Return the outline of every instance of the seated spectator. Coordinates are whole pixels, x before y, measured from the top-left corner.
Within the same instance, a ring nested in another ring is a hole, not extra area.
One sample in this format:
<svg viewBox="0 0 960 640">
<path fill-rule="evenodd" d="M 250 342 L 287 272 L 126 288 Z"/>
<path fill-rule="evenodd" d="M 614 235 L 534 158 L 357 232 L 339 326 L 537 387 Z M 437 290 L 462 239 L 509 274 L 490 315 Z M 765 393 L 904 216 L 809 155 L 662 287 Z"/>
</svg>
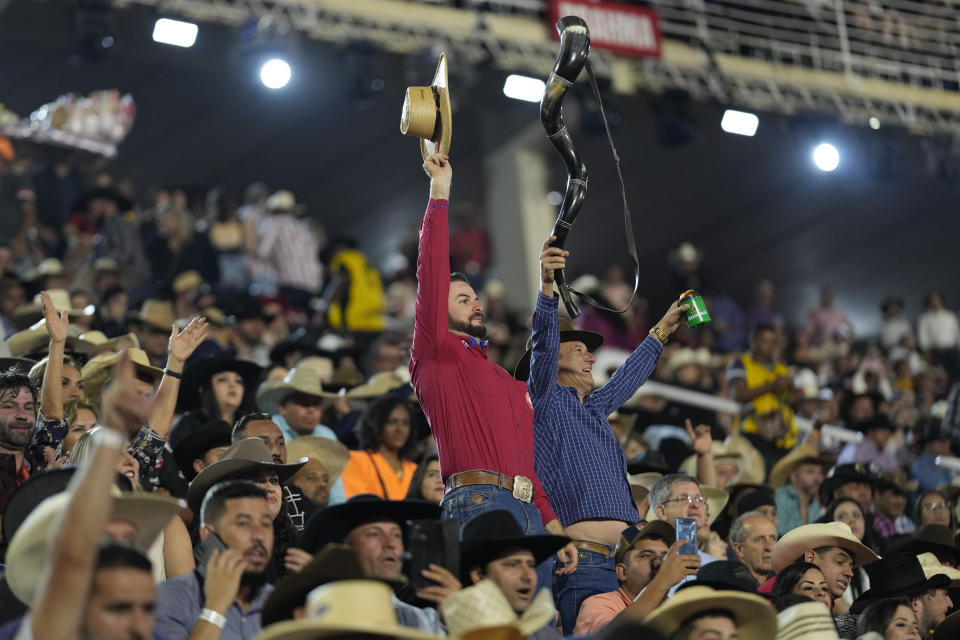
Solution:
<svg viewBox="0 0 960 640">
<path fill-rule="evenodd" d="M 389 499 L 403 499 L 408 492 L 417 465 L 406 458 L 414 445 L 414 436 L 412 426 L 412 410 L 403 396 L 395 395 L 385 395 L 371 403 L 364 412 L 355 429 L 361 451 L 350 451 L 350 461 L 343 473 L 344 484 L 348 497 L 359 494 L 372 494 Z"/>
<path fill-rule="evenodd" d="M 307 463 L 292 477 L 290 482 L 300 488 L 308 499 L 318 508 L 327 507 L 331 502 L 331 493 L 333 486 L 337 484 L 349 460 L 349 451 L 343 444 L 332 439 L 313 436 L 302 436 L 286 444 L 287 454 L 292 459 L 307 458 Z"/>
<path fill-rule="evenodd" d="M 941 525 L 947 527 L 955 534 L 957 529 L 955 515 L 950 511 L 948 499 L 941 491 L 927 491 L 922 493 L 916 505 L 915 516 L 915 522 L 918 526 L 931 525 Z"/>
<path fill-rule="evenodd" d="M 944 427 L 939 419 L 931 419 L 922 424 L 918 431 L 918 440 L 923 449 L 921 454 L 913 464 L 911 468 L 911 478 L 918 480 L 920 491 L 932 491 L 944 484 L 951 484 L 956 474 L 936 464 L 937 458 L 951 455 L 951 432 Z"/>
<path fill-rule="evenodd" d="M 262 384 L 257 393 L 257 403 L 262 410 L 273 416 L 273 420 L 280 428 L 286 440 L 291 441 L 298 437 L 309 435 L 336 439 L 336 435 L 328 426 L 321 423 L 321 417 L 325 400 L 335 397 L 335 393 L 327 388 L 331 384 L 334 372 L 333 362 L 326 357 L 310 356 L 300 360 L 286 375 L 282 380 Z"/>
<path fill-rule="evenodd" d="M 836 499 L 843 498 L 852 498 L 859 504 L 863 513 L 869 513 L 872 503 L 872 490 L 879 482 L 879 477 L 872 467 L 857 463 L 838 465 L 830 470 L 819 487 L 819 497 L 821 505 L 828 506 Z"/>
<path fill-rule="evenodd" d="M 885 415 L 876 413 L 867 421 L 854 425 L 855 429 L 863 433 L 865 437 L 859 442 L 846 444 L 837 459 L 837 465 L 856 463 L 868 464 L 873 463 L 882 471 L 895 471 L 901 467 L 893 453 L 886 448 L 894 431 L 895 427 Z"/>
<path fill-rule="evenodd" d="M 826 470 L 832 466 L 832 460 L 819 454 L 816 449 L 807 445 L 800 445 L 785 456 L 771 469 L 769 484 L 773 487 L 777 511 L 778 531 L 780 536 L 800 526 L 814 522 L 821 516 L 822 507 L 818 500 L 819 490 Z"/>
<path fill-rule="evenodd" d="M 668 638 L 688 640 L 696 639 L 737 640 L 768 640 L 776 636 L 777 626 L 776 612 L 771 605 L 758 595 L 729 590 L 715 590 L 706 586 L 695 586 L 683 590 L 647 617 L 645 623 Z"/>
<path fill-rule="evenodd" d="M 890 638 L 921 638 L 920 628 L 910 598 L 902 596 L 878 601 L 866 607 L 863 612 L 858 618 L 856 627 L 858 636 L 862 636 L 871 632 L 879 634 L 885 639 Z"/>
<path fill-rule="evenodd" d="M 871 530 L 867 528 L 867 522 L 865 514 L 857 501 L 850 498 L 841 498 L 832 502 L 827 508 L 824 514 L 820 519 L 820 523 L 839 522 L 847 525 L 857 539 L 870 549 L 878 552 L 878 547 L 874 541 Z M 867 573 L 862 566 L 854 569 L 853 578 L 843 596 L 843 600 L 849 605 L 862 593 L 870 588 L 869 579 Z"/>
<path fill-rule="evenodd" d="M 917 480 L 907 481 L 903 471 L 885 472 L 882 479 L 874 492 L 874 502 L 873 531 L 882 542 L 896 534 L 908 534 L 914 531 L 916 527 L 913 521 L 905 513 L 907 502 L 907 494 L 917 490 L 918 484 Z"/>
<path fill-rule="evenodd" d="M 804 561 L 799 561 L 786 567 L 776 576 L 771 593 L 774 604 L 791 595 L 799 595 L 823 604 L 828 611 L 832 611 L 833 601 L 827 582 L 822 570 L 817 565 Z"/>
<path fill-rule="evenodd" d="M 746 566 L 758 584 L 763 584 L 772 575 L 772 553 L 777 540 L 776 523 L 758 511 L 749 511 L 739 516 L 734 522 L 730 529 L 729 542 L 738 560 Z"/>
<path fill-rule="evenodd" d="M 406 498 L 407 499 L 424 500 L 439 505 L 446 489 L 441 475 L 437 453 L 426 453 L 413 474 Z"/>
</svg>

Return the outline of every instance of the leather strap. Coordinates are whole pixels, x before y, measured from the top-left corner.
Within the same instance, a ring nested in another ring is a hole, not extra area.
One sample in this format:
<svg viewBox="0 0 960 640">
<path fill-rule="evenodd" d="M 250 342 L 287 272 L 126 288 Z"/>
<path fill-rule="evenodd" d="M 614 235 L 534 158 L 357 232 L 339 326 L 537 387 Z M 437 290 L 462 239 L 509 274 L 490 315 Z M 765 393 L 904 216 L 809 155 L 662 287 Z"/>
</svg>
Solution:
<svg viewBox="0 0 960 640">
<path fill-rule="evenodd" d="M 578 550 L 586 551 L 598 554 L 607 557 L 614 557 L 615 551 L 615 547 L 611 547 L 607 545 L 584 540 L 574 540 L 573 543 Z"/>
<path fill-rule="evenodd" d="M 468 471 L 454 474 L 448 478 L 445 484 L 445 492 L 464 486 L 481 485 L 491 485 L 511 491 L 514 489 L 514 479 L 511 477 L 487 471 Z"/>
</svg>

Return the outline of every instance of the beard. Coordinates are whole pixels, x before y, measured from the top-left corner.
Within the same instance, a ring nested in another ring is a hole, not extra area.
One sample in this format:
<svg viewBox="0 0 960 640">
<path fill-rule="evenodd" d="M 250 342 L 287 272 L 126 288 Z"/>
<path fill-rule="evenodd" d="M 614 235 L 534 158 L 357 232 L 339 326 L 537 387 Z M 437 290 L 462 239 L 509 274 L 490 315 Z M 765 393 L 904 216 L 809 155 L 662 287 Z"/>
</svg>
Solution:
<svg viewBox="0 0 960 640">
<path fill-rule="evenodd" d="M 0 426 L 0 444 L 16 450 L 25 448 L 32 438 L 34 431 L 34 425 L 28 424 L 26 429 L 11 429 L 10 423 L 5 423 Z"/>
<path fill-rule="evenodd" d="M 471 316 L 467 323 L 462 323 L 455 320 L 448 313 L 448 325 L 449 329 L 462 332 L 481 341 L 486 338 L 486 329 L 482 322 L 483 318 L 482 314 L 475 314 Z M 480 318 L 481 322 L 480 326 L 474 325 L 470 322 L 475 318 Z"/>
<path fill-rule="evenodd" d="M 267 583 L 267 570 L 260 572 L 244 571 L 241 576 L 241 585 L 249 588 L 255 591 Z"/>
</svg>

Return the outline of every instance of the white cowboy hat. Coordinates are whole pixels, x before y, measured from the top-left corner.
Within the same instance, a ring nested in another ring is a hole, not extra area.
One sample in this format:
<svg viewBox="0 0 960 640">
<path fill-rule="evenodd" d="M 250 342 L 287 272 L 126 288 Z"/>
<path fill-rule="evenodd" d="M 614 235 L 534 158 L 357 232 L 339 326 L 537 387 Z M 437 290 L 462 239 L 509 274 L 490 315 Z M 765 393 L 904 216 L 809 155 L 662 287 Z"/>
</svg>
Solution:
<svg viewBox="0 0 960 640">
<path fill-rule="evenodd" d="M 832 467 L 835 462 L 835 458 L 827 454 L 822 454 L 810 445 L 803 444 L 795 447 L 775 464 L 771 470 L 768 483 L 771 487 L 776 488 L 783 486 L 789 481 L 789 477 L 796 466 L 802 463 L 818 464 L 826 469 Z"/>
<path fill-rule="evenodd" d="M 634 501 L 641 501 L 649 495 L 650 490 L 655 483 L 664 476 L 663 474 L 655 472 L 648 472 L 646 473 L 628 475 L 628 484 L 630 485 L 632 497 Z"/>
<path fill-rule="evenodd" d="M 395 608 L 392 601 L 393 591 L 386 583 L 370 580 L 344 580 L 322 585 L 309 593 L 306 603 L 306 619 L 285 621 L 269 625 L 256 636 L 255 640 L 317 640 L 333 636 L 341 637 L 354 635 L 361 636 L 369 635 L 414 640 L 439 640 L 440 636 L 399 624 Z"/>
<path fill-rule="evenodd" d="M 712 610 L 725 610 L 730 612 L 734 619 L 739 640 L 771 640 L 775 637 L 777 629 L 777 619 L 775 610 L 766 600 L 757 594 L 728 590 L 719 591 L 706 586 L 694 586 L 681 590 L 648 615 L 644 622 L 668 638 L 690 619 L 700 613 Z"/>
<path fill-rule="evenodd" d="M 960 587 L 960 569 L 958 569 L 944 565 L 939 561 L 934 553 L 927 552 L 916 555 L 927 579 L 939 574 L 946 575 L 951 581 L 950 588 L 955 588 Z"/>
<path fill-rule="evenodd" d="M 329 484 L 334 484 L 341 475 L 350 458 L 348 448 L 338 441 L 329 438 L 314 436 L 300 436 L 286 443 L 287 454 L 289 459 L 299 459 L 306 458 L 315 460 L 323 466 L 329 477 Z"/>
<path fill-rule="evenodd" d="M 489 579 L 486 579 L 450 595 L 440 606 L 449 636 L 458 637 L 465 633 L 483 628 L 511 626 L 519 629 L 524 636 L 528 636 L 555 620 L 557 612 L 549 589 L 541 588 L 524 613 L 518 616 L 499 587 Z"/>
<path fill-rule="evenodd" d="M 385 394 L 391 390 L 405 385 L 406 383 L 395 371 L 381 372 L 375 374 L 366 382 L 347 391 L 345 397 L 353 399 L 364 399 L 375 398 Z"/>
<path fill-rule="evenodd" d="M 772 552 L 772 563 L 774 571 L 778 573 L 801 557 L 806 551 L 826 547 L 838 547 L 847 551 L 852 555 L 854 566 L 862 566 L 876 561 L 880 558 L 870 549 L 861 543 L 852 532 L 849 526 L 840 522 L 805 524 L 790 531 L 778 540 Z"/>
<path fill-rule="evenodd" d="M 327 358 L 316 356 L 310 356 L 299 361 L 295 367 L 289 371 L 282 380 L 267 382 L 261 385 L 256 396 L 257 403 L 261 410 L 272 415 L 278 413 L 280 402 L 288 395 L 294 392 L 298 392 L 322 398 L 334 398 L 338 394 L 324 390 L 324 385 L 330 385 L 334 372 L 333 361 Z"/>
<path fill-rule="evenodd" d="M 776 640 L 838 640 L 838 633 L 830 611 L 821 602 L 805 602 L 785 609 L 777 615 L 777 631 Z"/>
<path fill-rule="evenodd" d="M 17 598 L 27 605 L 32 604 L 49 566 L 51 555 L 51 547 L 60 517 L 66 508 L 71 496 L 70 492 L 61 492 L 45 499 L 34 509 L 13 535 L 6 553 L 7 561 L 5 575 L 11 590 Z M 129 522 L 137 527 L 138 535 L 137 546 L 142 550 L 148 549 L 170 521 L 186 505 L 182 500 L 154 494 L 121 492 L 115 488 L 113 509 L 109 519 Z"/>
</svg>

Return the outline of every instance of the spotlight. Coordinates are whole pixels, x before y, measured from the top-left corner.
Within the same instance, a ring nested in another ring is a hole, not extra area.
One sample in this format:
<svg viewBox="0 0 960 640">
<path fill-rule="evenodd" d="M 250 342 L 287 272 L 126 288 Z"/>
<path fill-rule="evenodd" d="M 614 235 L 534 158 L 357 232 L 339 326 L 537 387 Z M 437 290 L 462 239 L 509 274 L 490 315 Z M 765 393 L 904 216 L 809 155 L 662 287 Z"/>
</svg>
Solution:
<svg viewBox="0 0 960 640">
<path fill-rule="evenodd" d="M 872 130 L 876 130 L 880 129 L 881 124 L 879 119 L 874 116 L 870 117 L 868 123 Z"/>
<path fill-rule="evenodd" d="M 820 143 L 814 150 L 812 155 L 814 163 L 821 171 L 830 172 L 834 170 L 838 167 L 840 160 L 839 152 L 832 144 L 826 143 Z"/>
<path fill-rule="evenodd" d="M 193 23 L 164 18 L 160 18 L 155 23 L 153 34 L 153 40 L 156 42 L 186 48 L 192 47 L 196 42 L 198 31 L 198 26 Z"/>
<path fill-rule="evenodd" d="M 261 81 L 267 88 L 274 89 L 279 89 L 285 86 L 289 83 L 292 74 L 290 66 L 285 60 L 278 58 L 273 58 L 264 63 L 260 70 L 260 77 Z"/>
<path fill-rule="evenodd" d="M 758 116 L 752 113 L 728 109 L 726 109 L 722 118 L 721 125 L 722 130 L 728 133 L 733 134 L 753 137 L 757 130 L 759 122 Z"/>
<path fill-rule="evenodd" d="M 543 95 L 545 88 L 545 83 L 539 79 L 515 74 L 511 74 L 506 79 L 503 88 L 504 95 L 509 98 L 531 102 L 539 102 Z"/>
</svg>

